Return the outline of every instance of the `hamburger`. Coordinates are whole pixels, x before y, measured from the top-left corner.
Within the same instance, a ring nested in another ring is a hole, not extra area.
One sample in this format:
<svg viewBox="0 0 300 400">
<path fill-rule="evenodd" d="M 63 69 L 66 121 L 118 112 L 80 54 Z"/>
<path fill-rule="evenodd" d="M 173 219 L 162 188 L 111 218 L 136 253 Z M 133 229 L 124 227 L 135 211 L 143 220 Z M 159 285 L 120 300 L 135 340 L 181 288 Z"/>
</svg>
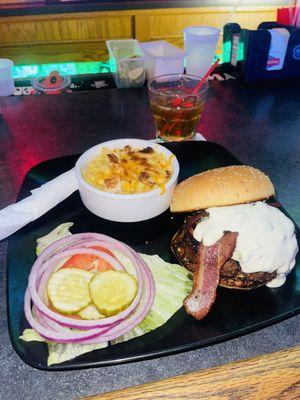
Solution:
<svg viewBox="0 0 300 400">
<path fill-rule="evenodd" d="M 218 285 L 233 289 L 253 289 L 263 285 L 274 287 L 280 286 L 285 282 L 286 276 L 294 267 L 298 246 L 293 222 L 282 213 L 274 201 L 275 193 L 274 187 L 269 177 L 259 170 L 249 166 L 238 165 L 213 169 L 193 176 L 180 183 L 175 189 L 170 207 L 171 211 L 175 213 L 184 212 L 193 213 L 186 218 L 183 225 L 174 236 L 171 243 L 171 248 L 180 263 L 193 273 L 193 291 L 184 301 L 185 310 L 197 319 L 202 319 L 209 311 L 215 300 Z"/>
</svg>

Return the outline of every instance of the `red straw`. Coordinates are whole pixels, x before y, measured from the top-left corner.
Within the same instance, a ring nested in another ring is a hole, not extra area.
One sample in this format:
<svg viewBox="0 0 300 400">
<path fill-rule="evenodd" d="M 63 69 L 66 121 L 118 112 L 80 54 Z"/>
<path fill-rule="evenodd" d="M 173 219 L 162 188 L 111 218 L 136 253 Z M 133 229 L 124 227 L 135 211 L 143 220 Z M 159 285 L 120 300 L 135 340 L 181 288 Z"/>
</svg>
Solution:
<svg viewBox="0 0 300 400">
<path fill-rule="evenodd" d="M 211 66 L 202 78 L 197 84 L 193 90 L 192 92 L 193 94 L 199 91 L 202 86 L 210 75 L 215 68 L 216 68 L 220 61 L 220 59 L 217 59 L 215 63 L 211 65 Z"/>
</svg>

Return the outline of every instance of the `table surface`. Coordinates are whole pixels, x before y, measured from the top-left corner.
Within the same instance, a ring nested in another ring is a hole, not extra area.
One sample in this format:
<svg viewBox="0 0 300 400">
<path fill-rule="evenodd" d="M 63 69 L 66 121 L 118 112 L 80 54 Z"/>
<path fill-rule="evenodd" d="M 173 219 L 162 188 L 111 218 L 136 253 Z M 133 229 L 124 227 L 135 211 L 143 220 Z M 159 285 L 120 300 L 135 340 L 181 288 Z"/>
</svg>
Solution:
<svg viewBox="0 0 300 400">
<path fill-rule="evenodd" d="M 154 137 L 154 127 L 146 88 L 127 90 L 114 89 L 94 92 L 86 92 L 48 96 L 13 97 L 0 99 L 1 112 L 0 125 L 0 208 L 14 202 L 25 175 L 31 167 L 48 159 L 81 152 L 98 143 L 111 138 L 134 137 L 149 139 Z M 34 399 L 71 399 L 106 392 L 202 369 L 295 346 L 300 343 L 300 317 L 296 316 L 275 325 L 230 341 L 197 350 L 156 359 L 115 366 L 70 372 L 47 372 L 35 370 L 21 361 L 12 348 L 8 335 L 6 315 L 5 288 L 6 240 L 0 243 L 0 363 L 2 367 L 0 373 L 0 399 Z M 226 82 L 211 82 L 210 96 L 198 130 L 209 140 L 223 145 L 244 163 L 260 168 L 270 176 L 276 188 L 278 197 L 296 223 L 300 225 L 299 187 L 300 164 L 299 160 L 300 146 L 300 82 L 281 82 L 251 85 L 247 85 L 231 80 Z"/>
<path fill-rule="evenodd" d="M 222 400 L 226 399 L 261 400 L 279 399 L 282 400 L 292 400 L 299 399 L 300 393 L 299 372 L 300 346 L 280 351 L 274 353 L 257 356 L 249 360 L 237 361 L 223 365 L 165 379 L 98 395 L 86 397 L 82 400 L 153 400 L 157 399 L 164 400 Z"/>
</svg>

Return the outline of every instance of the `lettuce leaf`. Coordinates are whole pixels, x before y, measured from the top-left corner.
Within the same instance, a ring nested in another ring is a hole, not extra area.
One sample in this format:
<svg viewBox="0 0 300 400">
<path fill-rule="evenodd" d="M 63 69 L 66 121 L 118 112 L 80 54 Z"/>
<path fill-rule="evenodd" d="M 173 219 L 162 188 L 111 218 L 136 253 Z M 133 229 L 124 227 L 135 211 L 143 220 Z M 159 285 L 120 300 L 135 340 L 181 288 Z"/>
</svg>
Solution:
<svg viewBox="0 0 300 400">
<path fill-rule="evenodd" d="M 192 291 L 192 275 L 184 268 L 176 264 L 167 263 L 157 255 L 150 255 L 140 254 L 151 270 L 154 279 L 156 292 L 154 303 L 150 311 L 143 321 L 130 332 L 118 338 L 111 342 L 113 344 L 129 340 L 156 329 L 166 323 L 182 306 L 184 298 Z M 123 264 L 129 273 L 133 273 L 133 267 L 129 259 L 118 253 L 116 255 Z"/>
<path fill-rule="evenodd" d="M 45 342 L 45 339 L 40 336 L 35 330 L 31 329 L 25 329 L 20 337 L 20 339 L 21 339 L 26 342 L 34 341 Z"/>
<path fill-rule="evenodd" d="M 166 262 L 157 255 L 152 255 L 140 254 L 151 270 L 155 284 L 155 298 L 154 303 L 150 311 L 143 321 L 128 333 L 110 342 L 111 345 L 132 339 L 158 328 L 167 322 L 182 306 L 184 298 L 192 291 L 192 274 L 179 265 Z M 74 344 L 64 344 L 48 342 L 49 355 L 47 360 L 48 366 L 66 361 L 88 352 L 108 346 L 108 343 L 85 345 L 76 343 Z M 46 247 L 59 238 L 70 235 L 69 229 L 73 223 L 67 223 L 61 225 L 47 235 L 37 241 L 39 249 Z M 118 252 L 114 252 L 116 256 L 130 274 L 135 275 L 135 269 L 130 259 Z M 46 341 L 32 329 L 26 329 L 20 338 L 25 341 Z"/>
<path fill-rule="evenodd" d="M 58 364 L 64 362 L 91 351 L 107 347 L 109 343 L 105 343 L 97 344 L 89 344 L 69 343 L 65 344 L 59 343 L 48 343 L 48 347 L 49 355 L 47 361 L 47 365 L 49 366 L 54 364 Z"/>
<path fill-rule="evenodd" d="M 64 362 L 83 354 L 94 350 L 103 348 L 107 347 L 108 343 L 95 344 L 91 345 L 92 344 L 67 343 L 58 343 L 48 342 L 48 350 L 49 353 L 47 361 L 48 366 Z M 22 336 L 19 337 L 26 342 L 35 341 L 43 342 L 47 343 L 47 341 L 40 336 L 39 334 L 32 329 L 25 329 Z"/>
<path fill-rule="evenodd" d="M 69 229 L 74 225 L 72 222 L 68 222 L 60 225 L 48 234 L 42 237 L 37 239 L 37 241 L 36 254 L 39 255 L 44 249 L 57 240 L 61 239 L 61 238 L 72 235 L 72 234 Z"/>
</svg>

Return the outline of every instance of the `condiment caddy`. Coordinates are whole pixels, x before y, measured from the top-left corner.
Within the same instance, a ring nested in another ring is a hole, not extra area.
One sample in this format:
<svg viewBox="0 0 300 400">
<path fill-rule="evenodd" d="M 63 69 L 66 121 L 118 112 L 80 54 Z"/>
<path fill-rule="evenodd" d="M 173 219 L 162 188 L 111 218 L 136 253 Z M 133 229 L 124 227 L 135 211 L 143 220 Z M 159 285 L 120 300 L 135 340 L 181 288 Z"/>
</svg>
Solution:
<svg viewBox="0 0 300 400">
<path fill-rule="evenodd" d="M 293 26 L 285 25 L 274 22 L 263 22 L 258 26 L 257 30 L 242 29 L 239 24 L 233 23 L 226 24 L 224 27 L 223 52 L 223 60 L 224 66 L 228 68 L 233 72 L 237 72 L 245 81 L 250 82 L 265 80 L 300 78 L 300 29 Z"/>
</svg>

